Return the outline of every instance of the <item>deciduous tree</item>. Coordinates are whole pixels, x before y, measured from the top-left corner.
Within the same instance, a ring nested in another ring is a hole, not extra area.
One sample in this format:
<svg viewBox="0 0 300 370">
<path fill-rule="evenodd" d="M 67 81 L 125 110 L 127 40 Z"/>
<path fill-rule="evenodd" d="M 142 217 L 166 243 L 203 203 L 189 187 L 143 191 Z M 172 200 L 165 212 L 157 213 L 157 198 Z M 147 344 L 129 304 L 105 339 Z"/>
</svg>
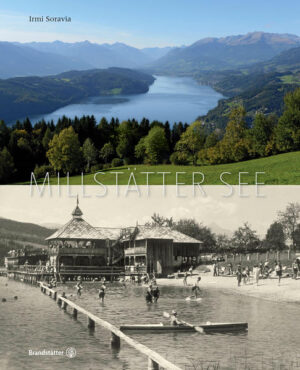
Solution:
<svg viewBox="0 0 300 370">
<path fill-rule="evenodd" d="M 167 158 L 169 149 L 167 141 L 165 134 L 164 128 L 156 126 L 151 129 L 147 135 L 144 140 L 145 149 L 145 153 L 147 161 L 151 164 L 157 164 L 162 162 L 164 158 Z"/>
<path fill-rule="evenodd" d="M 292 242 L 293 247 L 295 247 L 296 246 L 295 237 L 294 233 L 299 222 L 300 218 L 300 204 L 298 203 L 289 203 L 285 211 L 282 211 L 278 212 L 279 220 L 279 221 L 282 225 L 284 229 L 286 238 L 289 238 Z"/>
<path fill-rule="evenodd" d="M 175 149 L 178 154 L 179 160 L 181 155 L 188 158 L 195 166 L 197 162 L 198 152 L 204 147 L 206 136 L 202 123 L 200 121 L 196 121 L 190 126 L 187 129 L 181 136 L 175 147 Z"/>
<path fill-rule="evenodd" d="M 275 222 L 273 223 L 272 223 L 267 231 L 265 239 L 264 244 L 267 249 L 280 250 L 284 249 L 285 247 L 285 239 L 284 230 L 282 224 L 279 222 Z"/>
<path fill-rule="evenodd" d="M 115 151 L 113 146 L 110 142 L 105 144 L 104 145 L 100 151 L 100 157 L 105 161 L 103 162 L 107 163 L 113 158 Z"/>
<path fill-rule="evenodd" d="M 256 234 L 256 231 L 252 230 L 248 224 L 249 223 L 244 223 L 244 225 L 243 226 L 238 228 L 234 233 L 232 240 L 237 252 L 247 253 L 248 252 L 252 252 L 258 249 L 259 245 L 260 245 L 260 241 Z"/>
<path fill-rule="evenodd" d="M 62 130 L 59 134 L 55 134 L 53 138 L 49 144 L 49 149 L 47 153 L 48 158 L 50 163 L 55 171 L 62 171 L 65 175 L 68 171 L 70 174 L 78 172 L 82 165 L 82 152 L 78 138 L 78 136 L 74 131 L 73 127 L 69 127 Z"/>
<path fill-rule="evenodd" d="M 83 156 L 85 160 L 87 173 L 88 172 L 90 171 L 90 167 L 91 165 L 96 163 L 97 162 L 98 154 L 94 144 L 90 138 L 88 138 L 84 141 L 82 149 L 83 151 Z"/>
</svg>

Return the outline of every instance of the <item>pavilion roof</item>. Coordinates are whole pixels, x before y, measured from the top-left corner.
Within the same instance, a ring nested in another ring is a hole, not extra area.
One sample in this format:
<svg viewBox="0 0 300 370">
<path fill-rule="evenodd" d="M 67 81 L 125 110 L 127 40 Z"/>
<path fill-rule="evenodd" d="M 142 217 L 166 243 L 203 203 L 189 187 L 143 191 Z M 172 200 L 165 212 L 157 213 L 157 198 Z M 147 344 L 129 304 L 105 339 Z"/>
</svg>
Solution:
<svg viewBox="0 0 300 370">
<path fill-rule="evenodd" d="M 176 230 L 171 229 L 170 227 L 162 226 L 142 226 L 138 225 L 138 226 L 124 229 L 132 233 L 136 230 L 136 234 L 134 238 L 135 240 L 156 239 L 169 239 L 173 240 L 173 243 L 187 243 L 198 244 L 203 242 L 182 233 Z M 125 236 L 124 239 L 129 239 L 129 237 Z M 125 234 L 126 236 L 126 231 Z"/>
<path fill-rule="evenodd" d="M 98 230 L 90 225 L 85 220 L 78 216 L 73 218 L 66 224 L 59 229 L 45 240 L 64 239 L 87 239 L 91 240 L 98 239 L 102 239 L 99 234 Z"/>
</svg>

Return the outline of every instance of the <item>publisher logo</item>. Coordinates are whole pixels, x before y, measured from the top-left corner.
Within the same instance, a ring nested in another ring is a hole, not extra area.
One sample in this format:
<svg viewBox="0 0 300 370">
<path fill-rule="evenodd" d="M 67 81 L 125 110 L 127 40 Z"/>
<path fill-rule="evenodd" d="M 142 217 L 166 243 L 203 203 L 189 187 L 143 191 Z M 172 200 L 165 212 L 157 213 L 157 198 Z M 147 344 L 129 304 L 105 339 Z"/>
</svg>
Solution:
<svg viewBox="0 0 300 370">
<path fill-rule="evenodd" d="M 70 347 L 66 349 L 65 353 L 68 358 L 72 358 L 76 357 L 76 353 L 77 353 L 75 348 L 74 347 Z"/>
</svg>

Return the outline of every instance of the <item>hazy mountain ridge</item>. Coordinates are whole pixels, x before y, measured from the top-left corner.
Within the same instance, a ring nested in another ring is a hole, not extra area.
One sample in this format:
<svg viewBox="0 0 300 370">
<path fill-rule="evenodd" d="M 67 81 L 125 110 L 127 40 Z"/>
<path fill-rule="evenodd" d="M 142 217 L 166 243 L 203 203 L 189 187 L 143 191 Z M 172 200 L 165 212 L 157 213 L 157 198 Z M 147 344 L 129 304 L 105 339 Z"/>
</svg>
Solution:
<svg viewBox="0 0 300 370">
<path fill-rule="evenodd" d="M 138 68 L 159 58 L 167 53 L 172 48 L 152 48 L 138 49 L 121 43 L 107 44 L 100 44 L 92 43 L 88 41 L 72 43 L 65 43 L 60 41 L 48 42 L 15 43 L 2 41 L 0 44 L 0 53 L 1 57 L 0 66 L 0 78 L 6 78 L 26 76 L 44 76 L 61 73 L 71 70 L 84 70 L 114 67 L 127 68 Z"/>
<path fill-rule="evenodd" d="M 72 60 L 56 54 L 41 52 L 28 46 L 20 45 L 15 45 L 14 43 L 4 42 L 0 42 L 0 53 L 1 57 L 0 66 L 0 78 L 6 78 L 20 76 L 43 75 L 49 75 L 74 69 L 87 69 L 89 66 L 80 62 Z"/>
</svg>

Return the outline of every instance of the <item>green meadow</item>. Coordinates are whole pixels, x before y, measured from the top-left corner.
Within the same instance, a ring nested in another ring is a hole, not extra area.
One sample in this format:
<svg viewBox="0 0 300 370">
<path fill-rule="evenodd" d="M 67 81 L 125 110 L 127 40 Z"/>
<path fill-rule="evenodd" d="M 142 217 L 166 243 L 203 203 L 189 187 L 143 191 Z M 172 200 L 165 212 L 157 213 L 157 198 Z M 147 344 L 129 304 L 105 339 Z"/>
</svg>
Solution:
<svg viewBox="0 0 300 370">
<path fill-rule="evenodd" d="M 105 185 L 116 185 L 116 174 L 111 172 L 118 172 L 118 185 L 134 184 L 134 180 L 139 185 L 147 185 L 147 180 L 145 172 L 151 172 L 148 176 L 148 181 L 149 185 L 163 185 L 163 176 L 162 172 L 165 172 L 165 185 L 176 185 L 176 172 L 177 174 L 177 183 L 182 183 L 186 185 L 193 185 L 193 172 L 195 182 L 202 182 L 203 185 L 223 185 L 219 175 L 227 171 L 227 174 L 223 174 L 223 180 L 227 183 L 233 185 L 238 185 L 240 180 L 240 183 L 255 184 L 255 172 L 265 172 L 258 175 L 258 182 L 271 185 L 300 185 L 300 152 L 298 151 L 273 156 L 265 158 L 255 159 L 237 163 L 205 166 L 153 165 L 135 165 L 125 166 L 98 171 L 102 173 L 96 175 L 96 180 Z M 94 178 L 96 173 L 79 176 L 61 177 L 58 182 L 62 185 L 79 185 L 83 183 L 85 185 L 98 185 Z M 49 182 L 53 185 L 57 185 L 58 181 L 56 177 L 51 177 Z M 37 183 L 42 183 L 45 179 L 39 179 Z M 204 180 L 202 175 L 199 172 L 204 175 Z M 29 184 L 29 182 L 22 184 Z"/>
</svg>

